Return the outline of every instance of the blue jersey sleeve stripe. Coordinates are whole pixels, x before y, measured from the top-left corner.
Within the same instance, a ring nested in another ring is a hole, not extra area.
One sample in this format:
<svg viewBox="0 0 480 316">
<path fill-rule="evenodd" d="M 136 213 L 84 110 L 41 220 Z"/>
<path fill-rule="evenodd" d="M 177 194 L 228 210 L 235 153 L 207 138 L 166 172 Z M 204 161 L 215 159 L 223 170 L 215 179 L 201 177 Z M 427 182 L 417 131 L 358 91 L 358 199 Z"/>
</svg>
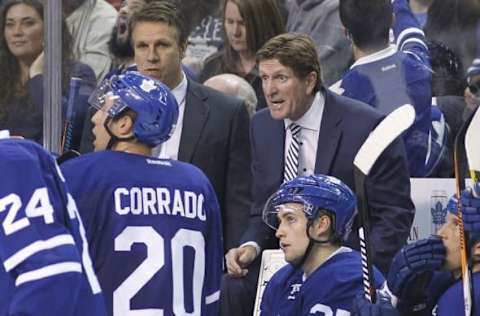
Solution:
<svg viewBox="0 0 480 316">
<path fill-rule="evenodd" d="M 220 296 L 220 291 L 217 291 L 212 294 L 205 297 L 205 304 L 208 305 L 213 303 L 219 300 Z"/>
<path fill-rule="evenodd" d="M 399 50 L 403 51 L 406 44 L 413 42 L 415 42 L 421 45 L 426 49 L 424 50 L 428 50 L 428 46 L 425 43 L 425 42 L 418 38 L 410 38 L 406 40 L 405 40 L 402 44 Z"/>
<path fill-rule="evenodd" d="M 15 284 L 17 287 L 25 283 L 46 278 L 59 274 L 75 272 L 76 273 L 82 273 L 82 265 L 78 262 L 61 262 L 63 263 L 58 263 L 46 266 L 39 269 L 33 270 L 19 275 L 16 280 Z"/>
<path fill-rule="evenodd" d="M 59 246 L 68 245 L 75 245 L 73 237 L 69 234 L 61 234 L 63 235 L 58 235 L 49 239 L 36 241 L 25 247 L 14 254 L 4 261 L 4 266 L 6 271 L 9 272 L 31 256 L 41 251 L 54 248 Z"/>
<path fill-rule="evenodd" d="M 405 37 L 413 34 L 420 35 L 422 38 L 426 36 L 422 30 L 415 27 L 410 27 L 412 28 L 407 28 L 401 32 L 398 36 L 397 41 L 396 41 L 398 46 L 399 45 L 401 46 L 403 41 Z"/>
</svg>

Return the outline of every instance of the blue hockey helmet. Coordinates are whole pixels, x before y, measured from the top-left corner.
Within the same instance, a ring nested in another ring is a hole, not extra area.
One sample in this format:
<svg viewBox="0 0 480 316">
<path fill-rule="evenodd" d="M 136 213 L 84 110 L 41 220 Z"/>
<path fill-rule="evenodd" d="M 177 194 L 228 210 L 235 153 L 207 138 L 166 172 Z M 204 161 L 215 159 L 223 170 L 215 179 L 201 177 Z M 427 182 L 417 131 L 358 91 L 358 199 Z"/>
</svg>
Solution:
<svg viewBox="0 0 480 316">
<path fill-rule="evenodd" d="M 108 110 L 109 117 L 114 118 L 118 116 L 128 108 L 136 113 L 136 117 L 133 129 L 133 134 L 140 142 L 152 147 L 162 143 L 169 139 L 173 132 L 178 118 L 178 105 L 176 99 L 167 86 L 156 80 L 134 71 L 128 71 L 123 74 L 112 77 L 103 81 L 99 87 L 93 92 L 89 99 L 89 103 L 94 107 L 100 110 L 103 106 L 107 97 L 114 97 L 114 103 Z"/>
<path fill-rule="evenodd" d="M 323 175 L 311 175 L 298 177 L 281 185 L 278 191 L 272 195 L 267 202 L 263 211 L 263 221 L 270 227 L 276 230 L 279 225 L 277 214 L 279 213 L 283 204 L 290 203 L 299 203 L 303 205 L 303 210 L 308 220 L 314 220 L 318 215 L 320 211 L 325 211 L 331 215 L 333 220 L 333 234 L 343 240 L 346 240 L 351 230 L 356 208 L 356 197 L 349 187 L 335 177 Z"/>
</svg>

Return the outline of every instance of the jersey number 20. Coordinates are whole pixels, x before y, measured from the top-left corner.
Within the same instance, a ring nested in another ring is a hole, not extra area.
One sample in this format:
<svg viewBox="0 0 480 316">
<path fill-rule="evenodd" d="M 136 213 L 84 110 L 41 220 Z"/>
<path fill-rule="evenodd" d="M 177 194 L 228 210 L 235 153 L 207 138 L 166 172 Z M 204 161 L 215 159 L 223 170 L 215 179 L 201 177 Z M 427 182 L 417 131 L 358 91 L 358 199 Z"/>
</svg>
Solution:
<svg viewBox="0 0 480 316">
<path fill-rule="evenodd" d="M 173 300 L 172 304 L 174 314 L 179 315 L 200 315 L 202 302 L 202 294 L 205 272 L 205 241 L 203 235 L 198 231 L 186 229 L 179 229 L 170 242 L 172 256 L 171 260 L 173 283 Z M 115 251 L 131 251 L 131 246 L 135 243 L 144 243 L 147 249 L 147 257 L 137 268 L 113 293 L 113 315 L 158 316 L 163 316 L 165 312 L 161 309 L 152 309 L 130 310 L 130 301 L 155 274 L 162 268 L 165 263 L 165 240 L 154 228 L 146 226 L 127 226 L 115 239 Z M 195 253 L 195 263 L 192 278 L 193 310 L 191 313 L 187 313 L 184 303 L 184 281 L 183 268 L 184 264 L 183 251 L 183 247 L 190 247 L 194 249 Z"/>
</svg>

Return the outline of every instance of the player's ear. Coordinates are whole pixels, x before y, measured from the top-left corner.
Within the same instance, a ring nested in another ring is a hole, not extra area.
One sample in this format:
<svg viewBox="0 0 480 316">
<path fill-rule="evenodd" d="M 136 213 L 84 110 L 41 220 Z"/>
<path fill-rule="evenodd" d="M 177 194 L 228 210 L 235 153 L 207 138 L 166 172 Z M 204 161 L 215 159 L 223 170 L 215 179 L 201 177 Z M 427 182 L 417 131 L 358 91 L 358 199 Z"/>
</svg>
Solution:
<svg viewBox="0 0 480 316">
<path fill-rule="evenodd" d="M 314 220 L 311 226 L 311 228 L 310 235 L 315 237 L 316 239 L 320 239 L 319 237 L 326 235 L 330 230 L 331 224 L 332 224 L 331 220 L 329 216 L 324 214 L 325 215 L 321 215 Z"/>
<path fill-rule="evenodd" d="M 128 111 L 125 114 L 120 117 L 115 119 L 111 126 L 111 129 L 114 135 L 118 137 L 124 138 L 129 137 L 133 135 L 134 121 L 134 115 Z"/>
</svg>

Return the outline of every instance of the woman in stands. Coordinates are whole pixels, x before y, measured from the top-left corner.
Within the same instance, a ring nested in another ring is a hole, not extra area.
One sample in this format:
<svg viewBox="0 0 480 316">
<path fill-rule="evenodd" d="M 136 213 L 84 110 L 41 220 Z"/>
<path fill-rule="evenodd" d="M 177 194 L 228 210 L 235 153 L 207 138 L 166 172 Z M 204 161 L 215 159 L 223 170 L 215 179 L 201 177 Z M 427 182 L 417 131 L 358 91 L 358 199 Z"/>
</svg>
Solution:
<svg viewBox="0 0 480 316">
<path fill-rule="evenodd" d="M 219 52 L 211 56 L 205 61 L 205 65 L 199 79 L 202 82 L 215 75 L 223 73 L 232 73 L 240 76 L 247 80 L 255 90 L 258 100 L 257 110 L 267 106 L 263 93 L 261 80 L 258 74 L 255 57 L 257 50 L 261 48 L 266 41 L 275 36 L 284 32 L 284 22 L 282 17 L 276 0 L 225 0 L 223 6 L 223 14 L 225 37 L 224 48 Z"/>
<path fill-rule="evenodd" d="M 44 32 L 43 5 L 40 0 L 8 0 L 3 3 L 0 14 L 0 129 L 9 129 L 13 135 L 19 135 L 38 142 L 42 142 L 43 126 L 43 85 L 44 51 Z M 88 107 L 88 98 L 95 85 L 95 75 L 90 67 L 73 61 L 71 46 L 71 38 L 63 21 L 62 60 L 54 66 L 62 66 L 62 99 L 64 119 L 69 112 L 74 114 L 67 117 L 71 123 L 67 141 L 68 149 L 78 149 L 85 117 Z M 78 77 L 73 81 L 72 76 Z"/>
</svg>

